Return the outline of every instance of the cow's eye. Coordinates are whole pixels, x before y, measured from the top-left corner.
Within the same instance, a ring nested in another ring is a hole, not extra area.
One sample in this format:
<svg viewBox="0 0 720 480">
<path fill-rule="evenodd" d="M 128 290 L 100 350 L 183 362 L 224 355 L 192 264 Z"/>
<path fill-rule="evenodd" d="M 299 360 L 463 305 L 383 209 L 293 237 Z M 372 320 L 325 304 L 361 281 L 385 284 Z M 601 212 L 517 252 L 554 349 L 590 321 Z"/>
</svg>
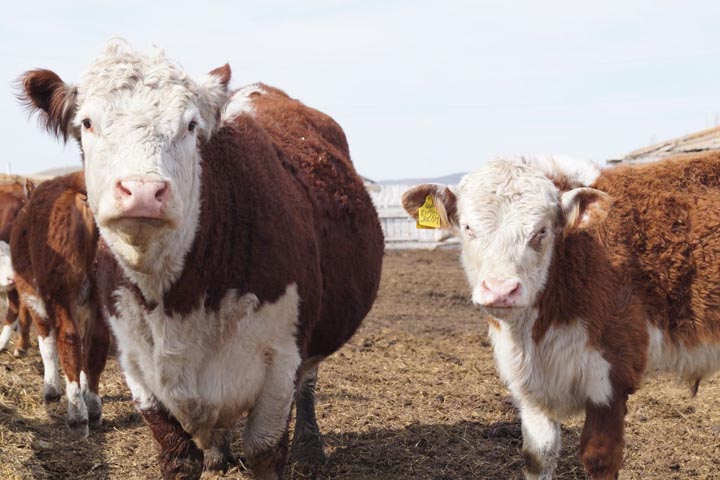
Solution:
<svg viewBox="0 0 720 480">
<path fill-rule="evenodd" d="M 463 227 L 463 231 L 471 238 L 475 238 L 475 234 L 471 227 L 469 225 L 465 224 Z"/>
<path fill-rule="evenodd" d="M 548 231 L 547 227 L 543 227 L 535 232 L 530 241 L 530 246 L 535 249 L 539 250 L 542 244 L 543 239 L 547 236 Z"/>
<path fill-rule="evenodd" d="M 193 120 L 188 125 L 188 131 L 190 132 L 194 132 L 196 128 L 197 124 L 197 122 Z"/>
<path fill-rule="evenodd" d="M 82 125 L 85 129 L 89 130 L 92 128 L 92 124 L 91 120 L 87 118 L 82 120 Z"/>
</svg>

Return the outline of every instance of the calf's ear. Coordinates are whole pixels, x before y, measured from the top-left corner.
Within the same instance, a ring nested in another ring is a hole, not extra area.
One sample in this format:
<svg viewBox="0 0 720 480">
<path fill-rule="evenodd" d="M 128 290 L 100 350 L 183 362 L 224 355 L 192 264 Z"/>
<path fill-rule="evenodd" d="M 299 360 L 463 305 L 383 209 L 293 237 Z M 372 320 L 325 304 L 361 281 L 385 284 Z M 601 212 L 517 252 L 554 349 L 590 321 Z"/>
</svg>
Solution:
<svg viewBox="0 0 720 480">
<path fill-rule="evenodd" d="M 601 224 L 607 216 L 612 205 L 612 198 L 607 194 L 599 190 L 586 187 L 572 189 L 562 194 L 561 199 L 561 207 L 564 215 L 565 223 L 564 230 L 565 234 L 578 230 L 586 229 L 595 225 Z"/>
<path fill-rule="evenodd" d="M 425 206 L 429 196 L 439 217 L 439 228 L 446 229 L 454 229 L 458 227 L 457 210 L 457 197 L 448 187 L 432 184 L 424 184 L 412 188 L 406 191 L 402 197 L 402 203 L 403 207 L 414 219 L 418 220 L 421 208 Z"/>
<path fill-rule="evenodd" d="M 77 90 L 75 86 L 67 84 L 55 73 L 49 70 L 37 69 L 24 73 L 18 80 L 19 91 L 17 97 L 32 113 L 39 112 L 41 123 L 46 130 L 64 141 L 71 135 L 79 140 L 79 133 L 72 123 L 76 108 Z"/>
<path fill-rule="evenodd" d="M 204 125 L 200 125 L 200 131 L 207 140 L 219 126 L 222 112 L 229 98 L 228 84 L 231 78 L 231 69 L 228 63 L 211 71 L 197 82 L 198 90 L 198 104 Z"/>
</svg>

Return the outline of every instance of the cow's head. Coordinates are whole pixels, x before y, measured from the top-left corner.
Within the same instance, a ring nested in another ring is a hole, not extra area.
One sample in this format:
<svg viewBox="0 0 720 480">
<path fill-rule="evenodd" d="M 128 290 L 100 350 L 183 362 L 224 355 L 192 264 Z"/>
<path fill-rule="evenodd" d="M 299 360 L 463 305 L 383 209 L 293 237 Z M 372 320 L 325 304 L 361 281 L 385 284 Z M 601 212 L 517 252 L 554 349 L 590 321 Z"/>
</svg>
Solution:
<svg viewBox="0 0 720 480">
<path fill-rule="evenodd" d="M 15 273 L 12 265 L 10 247 L 6 242 L 0 240 L 0 291 L 5 292 L 12 290 L 15 286 Z"/>
<path fill-rule="evenodd" d="M 522 161 L 494 160 L 480 171 L 464 176 L 456 192 L 433 185 L 421 185 L 405 193 L 402 200 L 405 209 L 417 218 L 417 210 L 428 194 L 433 196 L 435 205 L 442 205 L 441 227 L 451 229 L 461 238 L 463 264 L 471 286 L 473 302 L 496 318 L 512 320 L 526 308 L 534 306 L 546 283 L 556 243 L 572 232 L 590 227 L 604 219 L 611 203 L 608 195 L 595 189 L 583 187 L 561 192 L 544 172 Z"/>
<path fill-rule="evenodd" d="M 199 210 L 201 160 L 199 149 L 219 126 L 221 111 L 228 99 L 227 87 L 231 73 L 228 65 L 215 69 L 199 80 L 193 80 L 174 62 L 165 57 L 163 52 L 144 54 L 134 51 L 125 41 L 115 40 L 109 43 L 103 56 L 96 60 L 76 84 L 67 84 L 49 70 L 30 70 L 21 78 L 23 98 L 31 109 L 38 110 L 47 129 L 62 138 L 74 137 L 79 141 L 83 155 L 89 203 L 104 239 L 128 269 L 148 274 L 167 267 L 162 265 L 168 251 L 182 256 L 189 247 L 196 228 Z"/>
</svg>

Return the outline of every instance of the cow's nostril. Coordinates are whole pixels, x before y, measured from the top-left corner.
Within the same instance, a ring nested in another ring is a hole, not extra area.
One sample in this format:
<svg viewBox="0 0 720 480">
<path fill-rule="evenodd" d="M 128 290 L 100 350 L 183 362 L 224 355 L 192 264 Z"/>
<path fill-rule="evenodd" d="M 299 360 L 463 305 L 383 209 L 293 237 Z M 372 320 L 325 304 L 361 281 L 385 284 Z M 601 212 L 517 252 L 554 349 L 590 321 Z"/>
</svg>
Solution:
<svg viewBox="0 0 720 480">
<path fill-rule="evenodd" d="M 163 202 L 167 196 L 168 186 L 167 182 L 163 182 L 162 186 L 158 189 L 155 195 L 155 199 L 159 202 Z"/>
<path fill-rule="evenodd" d="M 116 190 L 124 196 L 132 196 L 132 191 L 125 186 L 122 181 L 118 181 L 116 185 Z"/>
</svg>

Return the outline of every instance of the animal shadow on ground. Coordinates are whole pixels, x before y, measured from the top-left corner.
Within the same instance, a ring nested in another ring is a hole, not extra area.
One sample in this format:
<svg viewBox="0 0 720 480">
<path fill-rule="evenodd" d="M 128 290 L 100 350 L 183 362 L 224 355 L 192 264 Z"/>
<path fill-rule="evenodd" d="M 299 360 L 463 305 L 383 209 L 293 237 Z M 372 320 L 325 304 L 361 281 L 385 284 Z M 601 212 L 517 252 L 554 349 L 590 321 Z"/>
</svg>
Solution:
<svg viewBox="0 0 720 480">
<path fill-rule="evenodd" d="M 343 433 L 333 432 L 325 435 L 326 452 L 330 452 L 327 463 L 321 472 L 321 478 L 351 480 L 405 480 L 522 479 L 521 430 L 519 421 L 487 424 L 469 421 L 453 424 L 429 424 L 414 423 L 401 430 L 372 430 L 362 433 Z M 568 446 L 562 450 L 557 472 L 557 479 L 586 479 L 582 465 L 576 451 L 580 432 L 576 429 L 563 429 L 563 444 Z"/>
<path fill-rule="evenodd" d="M 1 352 L 0 367 L 3 371 L 0 387 L 0 425 L 5 437 L 0 443 L 0 457 L 4 467 L 15 473 L 9 478 L 56 479 L 66 478 L 81 479 L 110 479 L 108 453 L 111 448 L 106 437 L 109 431 L 126 430 L 130 436 L 136 429 L 143 427 L 141 418 L 131 409 L 109 418 L 105 416 L 102 426 L 91 428 L 88 439 L 75 441 L 70 438 L 65 421 L 67 403 L 64 394 L 59 402 L 45 403 L 41 400 L 42 380 L 42 363 L 36 359 L 13 360 L 8 352 Z M 105 411 L 109 404 L 130 402 L 129 396 L 115 395 L 103 398 Z M 22 412 L 5 399 L 19 396 L 23 401 Z M 32 384 L 18 383 L 29 377 L 36 379 Z"/>
</svg>

